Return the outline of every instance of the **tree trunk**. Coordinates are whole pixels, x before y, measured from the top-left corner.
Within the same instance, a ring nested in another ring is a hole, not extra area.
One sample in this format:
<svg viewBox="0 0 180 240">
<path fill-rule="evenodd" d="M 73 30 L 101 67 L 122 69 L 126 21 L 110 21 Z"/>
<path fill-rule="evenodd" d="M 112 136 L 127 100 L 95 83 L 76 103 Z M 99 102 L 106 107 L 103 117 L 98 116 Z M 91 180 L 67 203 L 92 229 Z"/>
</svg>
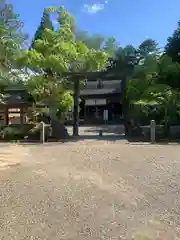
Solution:
<svg viewBox="0 0 180 240">
<path fill-rule="evenodd" d="M 50 109 L 51 126 L 52 128 L 52 138 L 55 138 L 57 142 L 59 140 L 68 139 L 69 137 L 69 135 L 66 127 L 65 126 L 63 121 L 59 121 L 57 115 L 56 116 L 57 111 L 56 104 L 51 104 Z"/>
<path fill-rule="evenodd" d="M 78 136 L 79 134 L 79 105 L 80 89 L 80 81 L 77 77 L 75 80 L 74 78 L 74 104 L 73 119 L 73 136 Z"/>
</svg>

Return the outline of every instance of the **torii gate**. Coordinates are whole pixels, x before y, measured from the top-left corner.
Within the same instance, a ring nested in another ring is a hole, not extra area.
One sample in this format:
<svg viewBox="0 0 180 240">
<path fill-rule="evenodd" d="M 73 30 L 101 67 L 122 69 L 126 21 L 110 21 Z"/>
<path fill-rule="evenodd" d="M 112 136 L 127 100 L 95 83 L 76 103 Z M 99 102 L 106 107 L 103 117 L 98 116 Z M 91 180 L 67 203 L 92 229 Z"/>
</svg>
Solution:
<svg viewBox="0 0 180 240">
<path fill-rule="evenodd" d="M 106 72 L 76 72 L 67 72 L 62 74 L 62 76 L 66 77 L 70 77 L 74 82 L 74 98 L 73 117 L 73 136 L 78 136 L 79 134 L 79 106 L 80 88 L 80 81 L 83 79 L 94 78 L 92 77 L 98 78 L 98 76 L 102 78 L 102 76 L 106 74 Z M 123 106 L 124 118 L 126 115 L 126 111 L 127 105 L 126 107 L 124 103 L 127 101 L 123 101 L 124 100 L 125 100 L 126 82 L 125 77 L 123 76 L 119 76 L 122 80 L 121 85 Z"/>
</svg>

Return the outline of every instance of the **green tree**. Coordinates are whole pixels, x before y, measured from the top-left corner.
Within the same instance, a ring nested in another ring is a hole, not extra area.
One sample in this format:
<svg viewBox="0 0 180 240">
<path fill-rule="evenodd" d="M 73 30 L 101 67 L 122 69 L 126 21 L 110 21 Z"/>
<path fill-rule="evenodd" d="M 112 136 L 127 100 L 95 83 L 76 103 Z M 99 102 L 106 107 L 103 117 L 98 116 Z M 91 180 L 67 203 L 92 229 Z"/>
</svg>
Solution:
<svg viewBox="0 0 180 240">
<path fill-rule="evenodd" d="M 5 87 L 6 86 L 10 84 L 12 76 L 12 70 L 16 68 L 16 61 L 17 57 L 21 50 L 24 46 L 25 41 L 28 37 L 24 34 L 22 32 L 23 23 L 19 20 L 19 15 L 14 13 L 13 7 L 11 4 L 7 4 L 5 0 L 0 0 L 0 85 Z"/>
<path fill-rule="evenodd" d="M 107 52 L 108 52 L 110 56 L 115 56 L 116 53 L 118 49 L 119 45 L 119 44 L 114 37 L 109 37 L 105 39 L 103 49 Z"/>
<path fill-rule="evenodd" d="M 176 62 L 173 62 L 172 58 L 167 56 L 168 55 L 163 55 L 159 60 L 159 65 L 158 67 L 159 71 L 158 75 L 159 74 L 158 82 L 164 84 L 166 84 L 170 86 L 175 89 L 179 90 L 180 88 L 180 64 Z"/>
<path fill-rule="evenodd" d="M 131 106 L 130 117 L 135 118 L 139 121 L 146 121 L 146 125 L 152 118 L 165 126 L 166 134 L 169 124 L 173 123 L 177 123 L 179 118 L 180 96 L 179 91 L 177 87 L 177 82 L 179 71 L 179 64 L 173 62 L 169 57 L 165 56 L 158 58 L 154 56 L 148 56 L 143 63 L 135 67 L 134 75 L 132 79 L 128 81 L 128 89 L 127 93 L 129 98 L 131 101 Z"/>
<path fill-rule="evenodd" d="M 165 47 L 165 53 L 170 57 L 171 57 L 174 62 L 176 62 L 180 63 L 180 20 L 178 23 L 177 29 L 173 32 L 172 36 L 168 38 L 167 43 Z"/>
<path fill-rule="evenodd" d="M 68 72 L 80 72 L 84 73 L 90 71 L 98 71 L 103 69 L 107 66 L 108 54 L 101 50 L 90 49 L 81 41 L 76 40 L 74 33 L 72 30 L 72 26 L 74 23 L 74 18 L 62 7 L 57 8 L 58 21 L 61 27 L 55 31 L 50 29 L 45 28 L 42 38 L 37 40 L 34 49 L 24 51 L 19 59 L 19 64 L 35 71 L 42 72 L 34 76 L 28 82 L 28 86 L 37 101 L 41 101 L 47 103 L 50 109 L 51 119 L 56 118 L 57 109 L 59 108 L 59 100 L 64 93 L 71 84 L 71 81 L 66 81 L 68 80 L 63 77 L 63 73 Z M 47 68 L 51 70 L 48 72 L 46 72 L 42 69 L 47 69 Z"/>
<path fill-rule="evenodd" d="M 135 48 L 131 45 L 128 45 L 123 48 L 124 47 L 119 47 L 116 51 L 115 55 L 116 56 L 111 59 L 111 63 L 107 71 L 117 77 L 120 76 L 127 79 L 128 78 L 132 76 L 134 69 L 134 68 L 138 63 L 137 49 Z"/>
<path fill-rule="evenodd" d="M 119 45 L 115 38 L 113 37 L 106 37 L 99 34 L 91 35 L 86 31 L 76 30 L 75 33 L 76 40 L 79 40 L 83 42 L 88 48 L 98 50 L 102 49 L 103 50 L 107 52 L 110 56 L 114 56 L 117 50 Z"/>
<path fill-rule="evenodd" d="M 148 56 L 150 57 L 147 57 L 143 63 L 144 64 L 136 65 L 134 69 L 133 78 L 128 81 L 128 93 L 129 99 L 133 100 L 131 101 L 138 100 L 139 100 L 146 89 L 156 83 L 157 79 L 158 69 L 158 62 L 156 58 L 152 56 Z"/>
<path fill-rule="evenodd" d="M 45 8 L 42 16 L 40 24 L 38 28 L 35 33 L 32 43 L 30 48 L 34 48 L 35 43 L 38 39 L 42 39 L 43 37 L 44 30 L 47 29 L 53 30 L 54 28 L 52 22 L 50 18 L 50 10 L 46 8 Z"/>
<path fill-rule="evenodd" d="M 135 46 L 129 45 L 128 45 L 124 47 L 120 47 L 117 49 L 115 58 L 114 63 L 112 67 L 114 72 L 120 73 L 121 72 L 127 78 L 131 77 L 133 76 L 135 67 L 142 64 L 142 60 L 147 62 L 147 59 L 152 60 L 151 56 L 157 56 L 158 52 L 159 54 L 159 49 L 157 44 L 154 40 L 150 39 L 147 39 L 143 41 L 138 48 L 133 47 Z"/>
<path fill-rule="evenodd" d="M 86 31 L 76 30 L 75 34 L 76 40 L 82 41 L 82 42 L 88 46 L 88 48 L 92 48 L 96 50 L 97 50 L 101 49 L 104 43 L 105 37 L 97 34 L 95 35 L 90 36 L 88 32 Z"/>
<path fill-rule="evenodd" d="M 62 118 L 65 117 L 65 115 L 69 109 L 71 109 L 74 103 L 73 95 L 72 91 L 66 91 L 60 95 L 58 108 L 57 112 L 57 116 L 58 115 L 60 119 L 64 119 Z"/>
<path fill-rule="evenodd" d="M 155 54 L 154 55 L 158 54 L 159 50 L 158 45 L 155 40 L 151 39 L 147 39 L 145 40 L 139 45 L 138 50 L 140 57 L 143 58 L 147 57 L 149 55 Z"/>
</svg>

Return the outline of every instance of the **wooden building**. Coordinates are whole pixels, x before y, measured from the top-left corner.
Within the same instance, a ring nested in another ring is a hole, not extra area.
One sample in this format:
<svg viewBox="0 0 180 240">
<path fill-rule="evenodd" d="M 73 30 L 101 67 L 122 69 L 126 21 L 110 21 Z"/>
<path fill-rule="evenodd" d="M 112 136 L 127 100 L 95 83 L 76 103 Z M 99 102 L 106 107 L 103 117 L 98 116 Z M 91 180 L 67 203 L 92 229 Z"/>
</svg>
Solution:
<svg viewBox="0 0 180 240">
<path fill-rule="evenodd" d="M 86 83 L 85 87 L 81 90 L 80 94 L 81 98 L 80 109 L 80 120 L 81 124 L 83 122 L 88 124 L 99 123 L 101 124 L 105 122 L 105 121 L 109 123 L 121 123 L 123 118 L 122 107 L 122 81 L 120 80 L 105 80 L 99 79 L 101 80 L 88 80 Z"/>
<path fill-rule="evenodd" d="M 32 96 L 29 95 L 25 89 L 7 89 L 4 93 L 0 95 L 0 126 L 8 125 L 27 124 L 28 122 L 28 116 L 27 118 L 29 108 L 31 107 L 34 101 L 32 97 Z"/>
</svg>

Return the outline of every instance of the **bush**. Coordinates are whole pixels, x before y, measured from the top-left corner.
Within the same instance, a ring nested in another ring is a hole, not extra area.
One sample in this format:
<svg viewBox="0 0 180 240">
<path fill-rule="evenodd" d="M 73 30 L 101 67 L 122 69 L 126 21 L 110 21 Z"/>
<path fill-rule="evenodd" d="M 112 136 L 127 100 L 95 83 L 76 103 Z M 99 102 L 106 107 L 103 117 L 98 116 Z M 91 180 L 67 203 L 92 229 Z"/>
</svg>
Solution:
<svg viewBox="0 0 180 240">
<path fill-rule="evenodd" d="M 149 143 L 150 139 L 150 127 L 149 125 L 147 126 L 139 126 L 141 127 L 136 126 L 132 127 L 134 126 L 129 126 L 129 134 L 130 132 L 129 137 L 131 139 L 136 139 L 138 141 L 146 141 L 144 142 L 148 141 Z M 165 133 L 165 130 L 163 125 L 156 125 L 156 141 L 160 141 L 168 137 Z"/>
<path fill-rule="evenodd" d="M 39 140 L 40 138 L 40 124 L 36 124 L 32 125 L 27 134 L 27 139 L 30 140 Z"/>
<path fill-rule="evenodd" d="M 9 141 L 18 140 L 24 140 L 24 139 L 28 140 L 39 141 L 40 139 L 40 123 L 38 123 L 36 124 L 16 125 L 6 126 L 1 127 L 0 132 L 0 139 L 3 140 Z M 45 128 L 45 132 L 46 140 L 50 133 L 50 128 L 48 127 Z"/>
<path fill-rule="evenodd" d="M 40 128 L 41 127 L 40 123 L 36 123 L 38 124 L 32 125 L 27 134 L 27 139 L 30 140 L 38 140 L 39 142 L 40 138 L 40 131 L 41 133 Z M 50 127 L 47 127 L 46 125 L 45 130 L 45 137 L 46 141 L 47 139 L 50 134 Z"/>
<path fill-rule="evenodd" d="M 9 126 L 4 128 L 0 131 L 0 138 L 4 140 L 18 140 L 22 137 L 22 133 L 21 130 L 16 127 L 17 128 Z"/>
</svg>

